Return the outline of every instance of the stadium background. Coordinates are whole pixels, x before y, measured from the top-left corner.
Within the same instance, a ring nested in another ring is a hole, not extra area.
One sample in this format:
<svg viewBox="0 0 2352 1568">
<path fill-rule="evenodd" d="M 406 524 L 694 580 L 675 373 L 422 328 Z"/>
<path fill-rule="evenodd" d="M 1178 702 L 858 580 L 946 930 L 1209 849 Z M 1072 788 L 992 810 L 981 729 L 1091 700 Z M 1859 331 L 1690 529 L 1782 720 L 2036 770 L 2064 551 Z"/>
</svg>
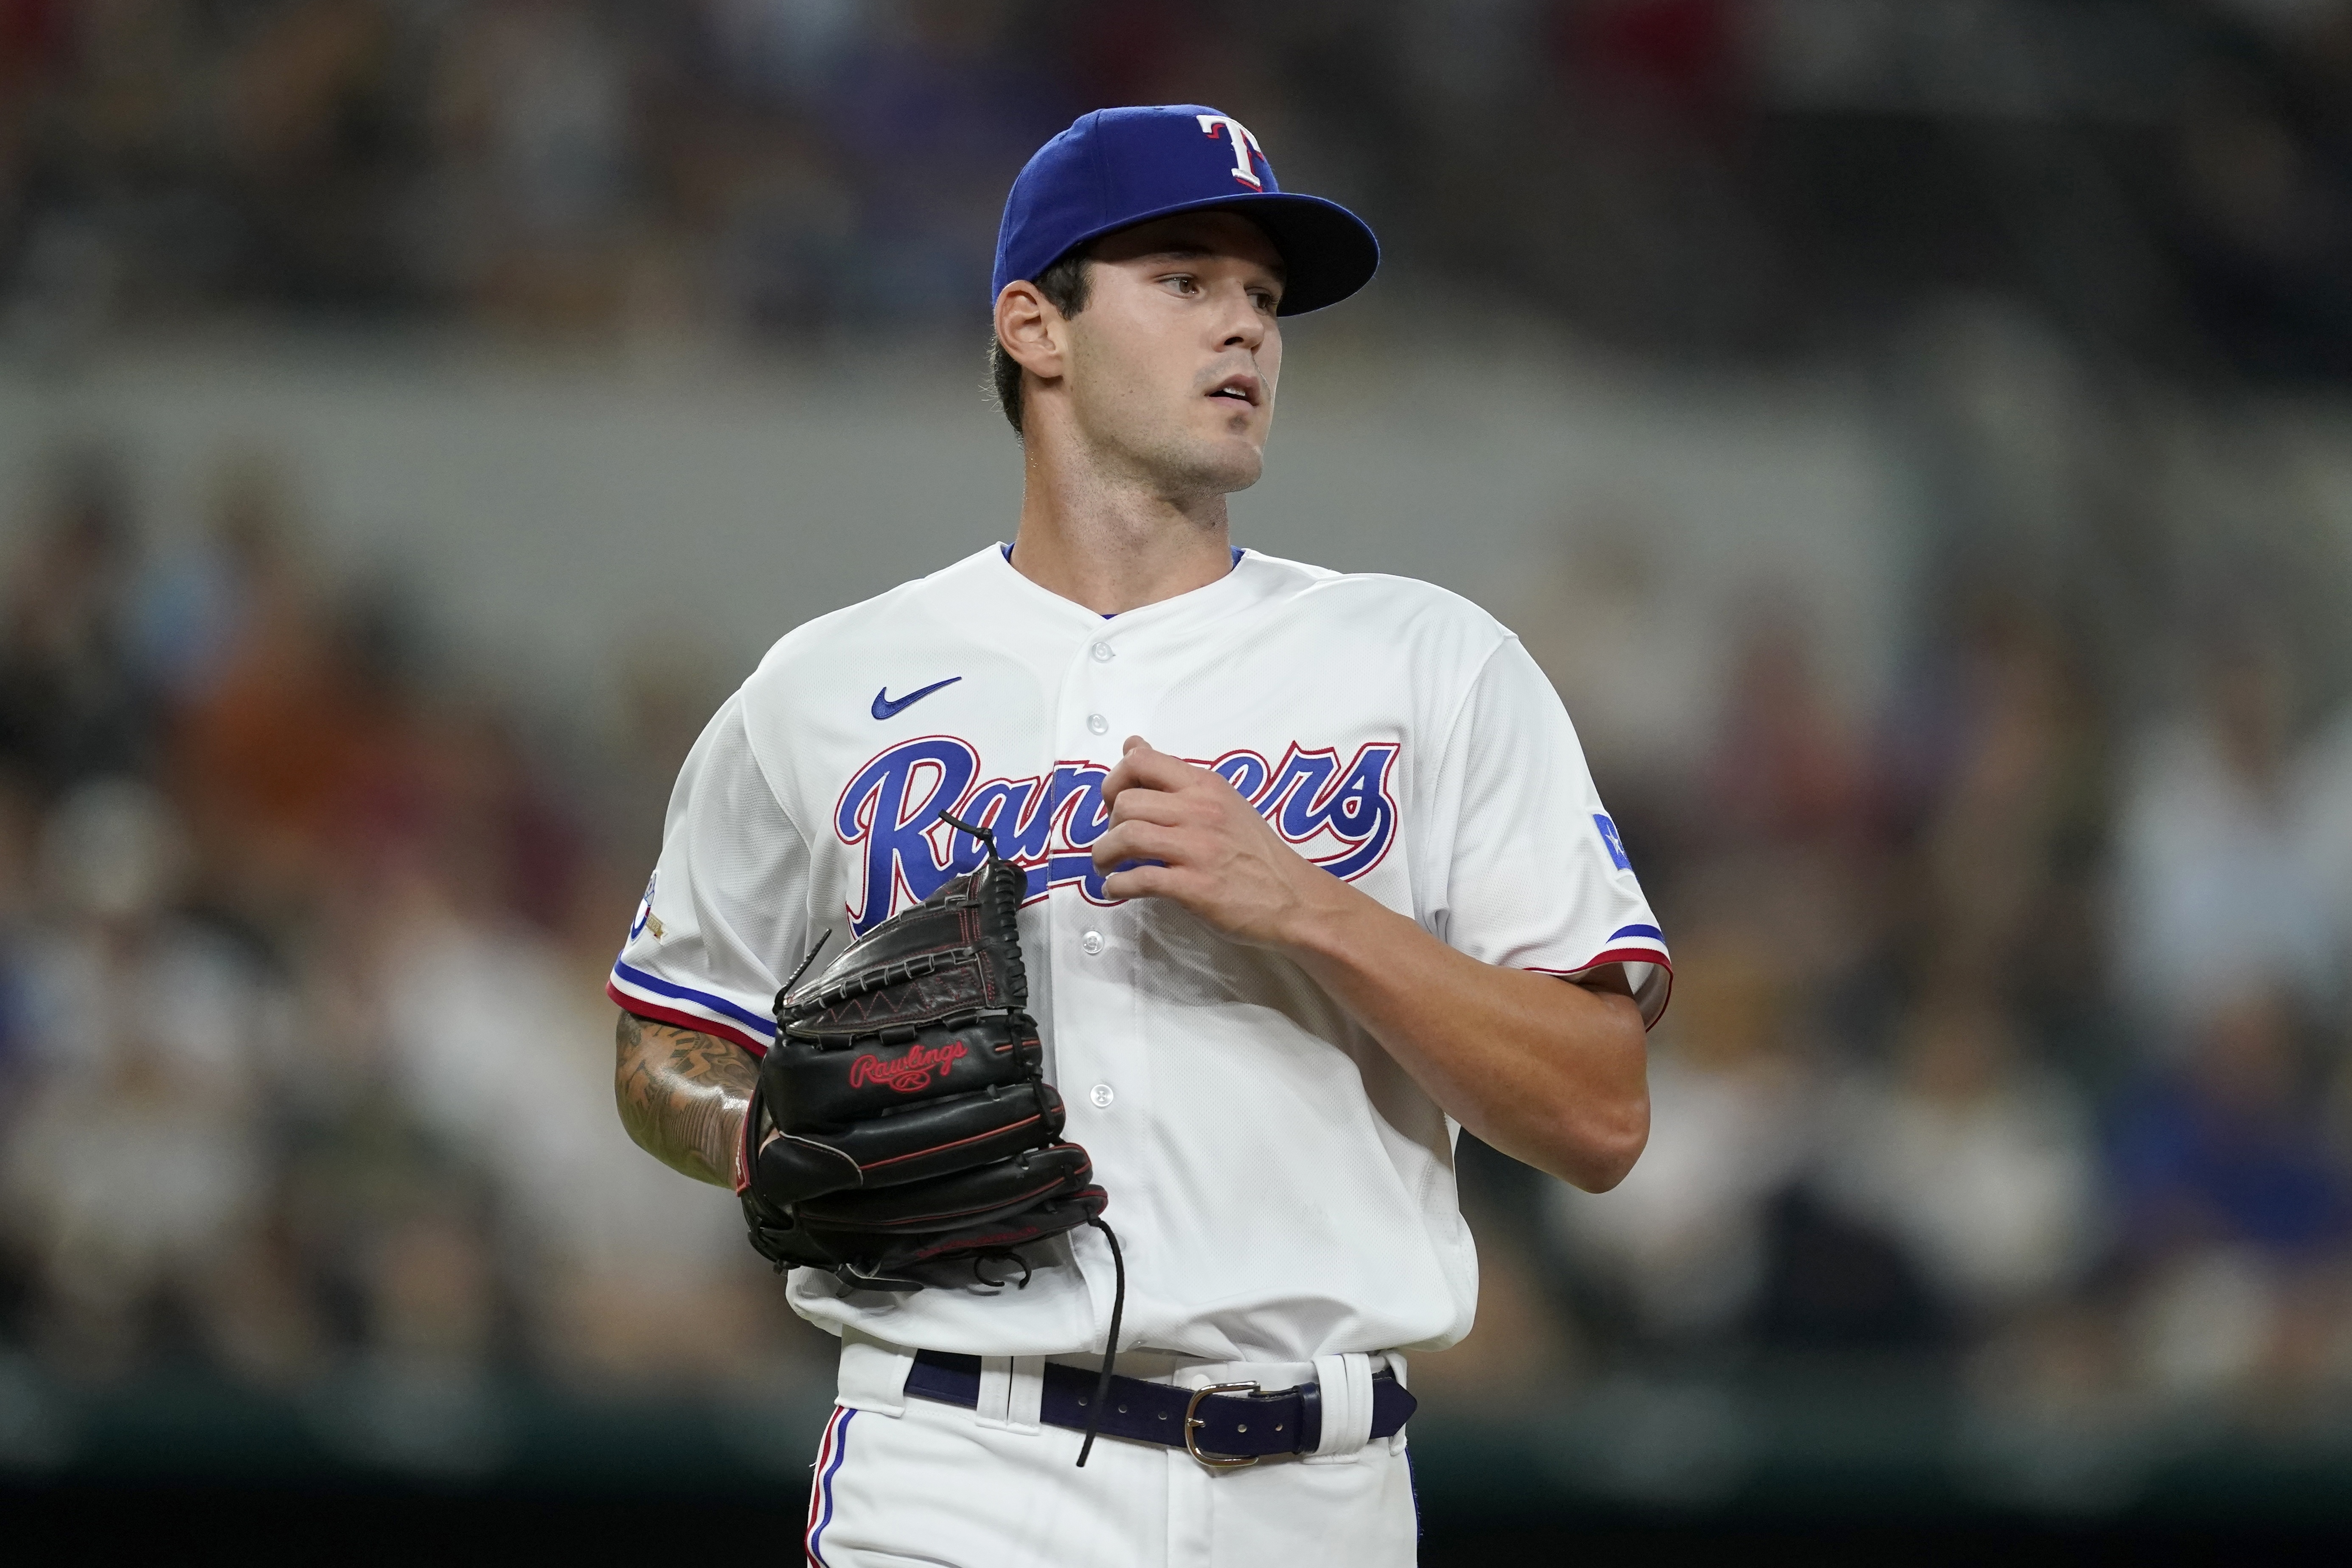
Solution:
<svg viewBox="0 0 2352 1568">
<path fill-rule="evenodd" d="M 1198 100 L 1250 122 L 1290 185 L 1348 200 L 1381 230 L 1390 261 L 1359 302 L 1300 321 L 1268 479 L 1235 503 L 1237 541 L 1341 567 L 1416 574 L 1472 595 L 1520 631 L 1561 688 L 1677 953 L 1680 988 L 1654 1044 L 1655 1136 L 1619 1193 L 1588 1200 L 1465 1143 L 1464 1190 L 1486 1271 L 1477 1331 L 1413 1367 L 1428 1559 L 1847 1537 L 1931 1551 L 2318 1538 L 2352 1516 L 2352 6 L 2335 0 L 1426 0 L 1171 7 L 1110 0 L 0 0 L 0 1511 L 87 1540 L 135 1529 L 451 1554 L 513 1537 L 594 1556 L 758 1542 L 799 1509 L 830 1367 L 739 1238 L 730 1203 L 638 1155 L 611 1113 L 604 969 L 656 849 L 667 785 L 703 716 L 782 629 L 1004 534 L 1018 494 L 1017 448 L 981 392 L 987 265 L 1001 195 L 1028 150 L 1092 106 Z"/>
</svg>

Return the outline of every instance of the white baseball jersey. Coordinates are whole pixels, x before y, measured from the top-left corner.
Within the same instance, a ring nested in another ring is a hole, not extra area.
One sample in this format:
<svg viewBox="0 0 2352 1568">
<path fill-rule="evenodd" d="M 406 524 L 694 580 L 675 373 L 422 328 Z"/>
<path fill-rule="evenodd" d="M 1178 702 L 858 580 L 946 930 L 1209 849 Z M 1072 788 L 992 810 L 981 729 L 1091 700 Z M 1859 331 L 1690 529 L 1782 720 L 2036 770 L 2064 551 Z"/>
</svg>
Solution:
<svg viewBox="0 0 2352 1568">
<path fill-rule="evenodd" d="M 1172 902 L 1105 900 L 1088 848 L 1108 826 L 1099 788 L 1129 733 L 1221 773 L 1304 855 L 1475 959 L 1568 977 L 1622 963 L 1647 1019 L 1663 1009 L 1670 977 L 1665 947 L 1555 693 L 1514 636 L 1465 600 L 1411 579 L 1344 574 L 1241 551 L 1223 579 L 1176 598 L 1106 618 L 1028 581 L 994 544 L 941 572 L 794 629 L 716 714 L 687 761 L 669 805 L 658 868 L 609 982 L 622 1008 L 765 1050 L 775 993 L 822 931 L 866 929 L 980 862 L 981 846 L 939 823 L 942 809 L 993 828 L 1001 851 L 1030 869 L 1021 933 L 1047 1072 L 1069 1105 L 1066 1137 L 1089 1150 L 1129 1269 L 1123 1343 L 1223 1363 L 1448 1346 L 1471 1328 L 1477 1279 L 1474 1247 L 1457 1209 L 1451 1120 L 1361 1027 L 1288 959 L 1228 941 Z M 852 1292 L 822 1270 L 795 1269 L 790 1297 L 804 1318 L 901 1346 L 992 1356 L 1069 1355 L 1102 1347 L 1114 1275 L 1102 1237 L 1083 1229 L 1034 1249 L 1040 1266 L 1025 1289 Z"/>
</svg>

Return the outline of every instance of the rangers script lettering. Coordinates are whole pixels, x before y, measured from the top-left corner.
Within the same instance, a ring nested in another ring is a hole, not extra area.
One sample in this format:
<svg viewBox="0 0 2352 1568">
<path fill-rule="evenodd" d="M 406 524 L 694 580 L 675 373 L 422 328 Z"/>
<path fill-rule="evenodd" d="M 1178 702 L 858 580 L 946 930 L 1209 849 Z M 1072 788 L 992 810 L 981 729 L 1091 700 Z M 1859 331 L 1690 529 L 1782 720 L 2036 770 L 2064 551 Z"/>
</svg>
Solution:
<svg viewBox="0 0 2352 1568">
<path fill-rule="evenodd" d="M 978 748 L 954 736 L 928 736 L 891 745 L 860 768 L 843 793 L 834 815 L 835 832 L 843 845 L 865 849 L 858 902 L 847 909 L 853 930 L 861 933 L 977 866 L 985 851 L 972 839 L 941 825 L 940 811 L 994 832 L 1001 853 L 1027 870 L 1026 902 L 1043 899 L 1055 887 L 1076 886 L 1091 902 L 1109 902 L 1089 849 L 1109 826 L 1100 793 L 1109 767 L 1092 762 L 1058 762 L 1049 774 L 972 782 L 983 771 Z M 1381 862 L 1392 844 L 1398 815 L 1390 783 L 1402 747 L 1392 741 L 1362 743 L 1343 767 L 1336 748 L 1290 745 L 1276 765 L 1254 750 L 1236 750 L 1201 763 L 1222 776 L 1305 856 L 1343 880 L 1354 880 Z"/>
</svg>

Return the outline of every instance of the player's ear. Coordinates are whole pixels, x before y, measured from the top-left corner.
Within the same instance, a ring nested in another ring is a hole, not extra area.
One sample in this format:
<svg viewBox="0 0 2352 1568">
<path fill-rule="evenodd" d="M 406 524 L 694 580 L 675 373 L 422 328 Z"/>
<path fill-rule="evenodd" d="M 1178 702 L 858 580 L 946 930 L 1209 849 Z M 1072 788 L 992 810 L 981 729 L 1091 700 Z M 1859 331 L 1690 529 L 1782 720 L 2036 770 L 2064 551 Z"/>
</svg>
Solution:
<svg viewBox="0 0 2352 1568">
<path fill-rule="evenodd" d="M 1056 379 L 1063 372 L 1065 318 L 1045 300 L 1031 280 L 1010 281 L 1000 292 L 995 305 L 995 333 L 1008 355 L 1041 379 Z"/>
</svg>

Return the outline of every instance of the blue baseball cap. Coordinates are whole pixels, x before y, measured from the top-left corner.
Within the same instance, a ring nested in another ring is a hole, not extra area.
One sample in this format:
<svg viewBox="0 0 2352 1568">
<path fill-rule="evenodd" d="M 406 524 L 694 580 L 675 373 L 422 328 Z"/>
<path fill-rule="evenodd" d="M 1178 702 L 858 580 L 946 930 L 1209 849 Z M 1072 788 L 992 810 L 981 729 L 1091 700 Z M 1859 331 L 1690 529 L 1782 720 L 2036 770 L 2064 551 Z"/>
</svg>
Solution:
<svg viewBox="0 0 2352 1568">
<path fill-rule="evenodd" d="M 1349 297 L 1370 279 L 1380 261 L 1379 243 L 1368 225 L 1346 208 L 1324 198 L 1282 192 L 1256 138 L 1234 118 L 1198 104 L 1105 109 L 1081 117 L 1036 153 L 1014 182 L 1005 205 L 995 257 L 991 301 L 1013 280 L 1034 279 L 1077 245 L 1148 220 L 1189 211 L 1214 209 L 1238 212 L 1258 224 L 1283 257 L 1286 279 L 1277 315 L 1309 312 Z"/>
</svg>

